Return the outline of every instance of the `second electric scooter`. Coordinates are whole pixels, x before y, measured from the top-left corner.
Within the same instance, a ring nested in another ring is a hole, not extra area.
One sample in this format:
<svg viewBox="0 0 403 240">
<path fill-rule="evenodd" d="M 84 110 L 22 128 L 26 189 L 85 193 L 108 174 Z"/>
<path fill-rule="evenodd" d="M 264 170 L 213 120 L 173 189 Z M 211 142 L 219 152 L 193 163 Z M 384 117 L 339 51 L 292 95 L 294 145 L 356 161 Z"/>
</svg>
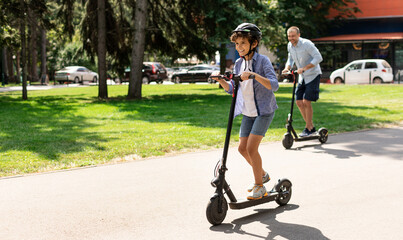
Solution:
<svg viewBox="0 0 403 240">
<path fill-rule="evenodd" d="M 283 146 L 287 149 L 290 149 L 292 146 L 294 141 L 298 142 L 299 141 L 305 141 L 310 140 L 317 139 L 322 143 L 326 143 L 326 142 L 328 138 L 328 130 L 325 128 L 321 128 L 316 132 L 308 136 L 304 137 L 299 137 L 295 131 L 292 125 L 293 120 L 292 120 L 294 104 L 295 100 L 295 95 L 297 80 L 296 82 L 295 72 L 291 71 L 283 75 L 283 77 L 293 82 L 293 89 L 291 107 L 290 113 L 288 115 L 286 127 L 287 129 L 287 133 L 285 133 L 282 142 Z"/>
<path fill-rule="evenodd" d="M 228 206 L 232 209 L 241 209 L 265 203 L 272 201 L 276 201 L 281 206 L 286 205 L 290 200 L 292 192 L 292 184 L 289 180 L 284 178 L 278 181 L 270 192 L 268 192 L 268 196 L 255 200 L 242 200 L 238 201 L 231 190 L 229 185 L 225 179 L 225 173 L 228 169 L 226 167 L 227 157 L 233 121 L 237 95 L 239 86 L 241 80 L 240 76 L 236 76 L 228 73 L 226 75 L 214 76 L 216 77 L 223 78 L 227 80 L 233 80 L 233 96 L 229 116 L 225 141 L 223 155 L 217 164 L 214 173 L 214 177 L 210 184 L 217 189 L 211 198 L 206 208 L 206 215 L 209 222 L 213 225 L 218 225 L 222 223 L 226 216 Z M 225 195 L 226 194 L 230 201 L 229 205 L 226 200 Z M 250 79 L 254 79 L 254 75 L 250 75 Z"/>
</svg>

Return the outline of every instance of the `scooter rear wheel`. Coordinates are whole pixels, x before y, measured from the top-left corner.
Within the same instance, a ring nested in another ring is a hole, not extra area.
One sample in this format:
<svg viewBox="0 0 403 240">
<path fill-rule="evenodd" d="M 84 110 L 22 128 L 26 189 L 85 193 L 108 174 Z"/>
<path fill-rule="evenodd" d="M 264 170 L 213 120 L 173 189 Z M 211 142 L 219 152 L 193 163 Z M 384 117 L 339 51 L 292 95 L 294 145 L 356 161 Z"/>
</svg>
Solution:
<svg viewBox="0 0 403 240">
<path fill-rule="evenodd" d="M 287 179 L 281 179 L 283 180 L 279 180 L 279 181 L 275 187 L 275 189 L 278 193 L 279 194 L 275 201 L 278 204 L 281 206 L 286 205 L 289 201 L 291 197 L 292 193 L 292 186 L 291 182 Z"/>
<path fill-rule="evenodd" d="M 292 134 L 288 132 L 286 134 L 285 132 L 282 142 L 283 146 L 287 149 L 290 149 L 292 147 L 294 139 L 293 138 Z"/>
<path fill-rule="evenodd" d="M 215 197 L 211 198 L 207 206 L 206 213 L 207 218 L 209 222 L 213 225 L 218 225 L 222 223 L 226 216 L 226 215 L 228 208 L 227 202 L 225 198 L 226 197 L 222 197 L 221 206 L 219 206 L 219 202 L 220 197 L 216 196 L 218 197 Z"/>
</svg>

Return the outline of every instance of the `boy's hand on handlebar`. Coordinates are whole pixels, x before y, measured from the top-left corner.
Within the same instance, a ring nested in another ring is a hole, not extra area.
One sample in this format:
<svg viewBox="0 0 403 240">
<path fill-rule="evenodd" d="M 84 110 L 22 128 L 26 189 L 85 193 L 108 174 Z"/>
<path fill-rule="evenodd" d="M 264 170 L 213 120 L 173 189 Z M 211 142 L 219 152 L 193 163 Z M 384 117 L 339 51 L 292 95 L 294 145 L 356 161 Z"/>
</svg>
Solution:
<svg viewBox="0 0 403 240">
<path fill-rule="evenodd" d="M 211 73 L 210 78 L 214 79 L 215 80 L 221 80 L 222 78 L 222 74 L 221 76 L 220 71 L 215 71 Z"/>
<path fill-rule="evenodd" d="M 240 77 L 242 77 L 240 78 L 244 81 L 251 79 L 251 75 L 255 75 L 255 73 L 251 72 L 243 72 Z"/>
</svg>

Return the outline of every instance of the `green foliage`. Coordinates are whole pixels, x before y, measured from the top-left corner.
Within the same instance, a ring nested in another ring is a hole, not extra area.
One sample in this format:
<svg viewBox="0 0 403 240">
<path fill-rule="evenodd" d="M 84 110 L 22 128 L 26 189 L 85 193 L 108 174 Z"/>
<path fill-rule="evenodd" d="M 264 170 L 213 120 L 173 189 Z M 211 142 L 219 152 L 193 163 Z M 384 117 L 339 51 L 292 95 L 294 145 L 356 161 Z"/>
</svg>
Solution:
<svg viewBox="0 0 403 240">
<path fill-rule="evenodd" d="M 69 66 L 84 66 L 92 70 L 97 72 L 97 65 L 93 58 L 89 57 L 87 53 L 83 51 L 82 46 L 80 41 L 76 40 L 75 41 L 69 42 L 62 47 L 55 53 L 58 55 L 51 55 L 53 61 L 54 58 L 54 69 L 59 70 L 64 67 Z"/>
<path fill-rule="evenodd" d="M 195 55 L 202 60 L 206 60 L 211 59 L 215 52 L 220 49 L 220 43 L 227 43 L 233 29 L 239 24 L 245 21 L 253 22 L 259 13 L 264 7 L 259 1 L 247 1 L 239 0 L 235 1 L 225 0 L 201 0 L 197 1 L 183 0 L 164 0 L 150 5 L 149 26 L 146 38 L 148 43 L 147 47 L 147 51 L 156 51 L 171 56 L 173 60 L 182 57 L 187 57 Z"/>
</svg>

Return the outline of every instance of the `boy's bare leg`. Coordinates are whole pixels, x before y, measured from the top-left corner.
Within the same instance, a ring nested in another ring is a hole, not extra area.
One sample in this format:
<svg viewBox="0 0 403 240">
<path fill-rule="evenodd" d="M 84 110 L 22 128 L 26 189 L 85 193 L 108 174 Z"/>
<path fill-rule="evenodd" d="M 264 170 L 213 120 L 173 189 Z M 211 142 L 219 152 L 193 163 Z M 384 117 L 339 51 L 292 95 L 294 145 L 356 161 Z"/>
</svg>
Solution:
<svg viewBox="0 0 403 240">
<path fill-rule="evenodd" d="M 255 179 L 255 184 L 259 185 L 263 184 L 262 177 L 265 173 L 262 167 L 262 160 L 260 155 L 258 151 L 259 146 L 263 136 L 259 135 L 250 134 L 248 138 L 247 149 L 248 152 L 250 157 L 251 165 L 252 166 Z"/>
<path fill-rule="evenodd" d="M 257 149 L 263 136 L 256 135 L 252 134 L 251 133 L 249 137 L 240 137 L 240 143 L 238 149 L 240 153 L 252 167 L 254 170 L 254 163 L 252 155 L 256 158 L 256 154 L 253 154 L 254 149 L 256 149 L 257 156 L 258 160 L 256 161 L 260 161 L 260 167 L 261 171 L 260 176 L 260 182 L 262 182 L 262 178 L 265 174 L 265 172 L 263 168 L 262 167 L 262 162 L 260 156 L 260 155 L 257 151 Z M 255 170 L 252 171 L 254 171 L 255 179 L 255 183 L 257 183 L 256 180 Z M 251 151 L 253 152 L 248 152 Z"/>
</svg>

